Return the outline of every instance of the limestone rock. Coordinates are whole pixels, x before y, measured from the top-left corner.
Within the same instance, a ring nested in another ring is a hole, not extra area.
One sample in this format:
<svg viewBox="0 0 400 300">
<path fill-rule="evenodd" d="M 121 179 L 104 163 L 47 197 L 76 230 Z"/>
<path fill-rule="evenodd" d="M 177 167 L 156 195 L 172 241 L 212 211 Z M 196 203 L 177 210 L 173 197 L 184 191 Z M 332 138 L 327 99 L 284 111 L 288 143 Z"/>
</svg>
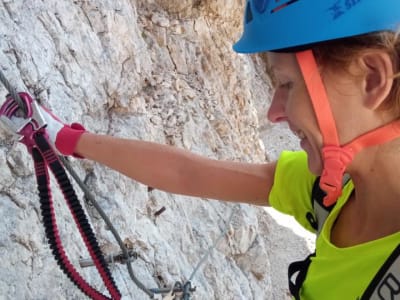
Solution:
<svg viewBox="0 0 400 300">
<path fill-rule="evenodd" d="M 264 121 L 265 109 L 269 102 L 271 89 L 262 58 L 235 54 L 231 48 L 240 31 L 242 19 L 242 1 L 152 0 L 146 1 L 112 0 L 65 0 L 31 1 L 15 0 L 0 2 L 0 67 L 10 82 L 20 91 L 26 91 L 46 105 L 67 122 L 82 122 L 89 131 L 174 145 L 212 158 L 256 162 L 276 158 L 282 143 L 289 148 L 296 147 L 283 131 L 274 129 Z M 278 225 L 263 208 L 241 205 L 230 224 L 226 223 L 233 205 L 217 201 L 178 196 L 151 189 L 93 162 L 71 159 L 72 165 L 89 187 L 123 238 L 138 254 L 138 259 L 132 262 L 135 275 L 149 288 L 168 286 L 187 280 L 202 257 L 227 226 L 231 228 L 194 276 L 191 284 L 197 287 L 192 299 L 287 299 L 286 268 L 294 253 L 300 257 L 308 251 L 306 242 L 289 230 Z M 46 242 L 40 213 L 32 162 L 23 145 L 13 146 L 0 135 L 3 141 L 0 145 L 0 215 L 2 222 L 0 237 L 0 295 L 5 299 L 80 299 L 85 298 L 59 269 Z M 79 269 L 78 260 L 88 256 L 62 196 L 52 180 L 58 223 L 66 251 L 74 264 L 88 281 L 104 293 L 105 289 L 95 268 Z M 105 255 L 118 250 L 116 242 L 97 212 L 86 202 L 78 191 Z M 110 268 L 125 299 L 146 299 L 146 295 L 131 281 L 125 265 L 115 264 Z M 5 99 L 6 89 L 0 87 L 0 99 Z M 166 211 L 155 217 L 154 213 L 163 207 Z"/>
</svg>

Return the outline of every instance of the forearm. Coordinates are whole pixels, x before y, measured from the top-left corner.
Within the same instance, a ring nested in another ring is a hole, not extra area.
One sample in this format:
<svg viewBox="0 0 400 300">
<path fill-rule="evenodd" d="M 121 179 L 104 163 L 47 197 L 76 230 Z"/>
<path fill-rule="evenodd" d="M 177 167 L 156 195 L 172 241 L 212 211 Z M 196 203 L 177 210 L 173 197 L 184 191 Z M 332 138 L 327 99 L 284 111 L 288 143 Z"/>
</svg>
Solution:
<svg viewBox="0 0 400 300">
<path fill-rule="evenodd" d="M 84 133 L 80 139 L 75 150 L 76 153 L 86 158 L 103 164 L 135 180 L 155 188 L 173 192 L 180 188 L 177 185 L 177 174 L 179 174 L 179 163 L 183 164 L 184 156 L 190 154 L 185 151 L 174 147 L 145 141 L 119 138 L 103 135 L 98 135 L 90 133 Z"/>
<path fill-rule="evenodd" d="M 230 201 L 237 201 L 255 204 L 267 205 L 268 194 L 272 184 L 275 165 L 259 165 L 219 161 L 206 158 L 175 147 L 144 141 L 123 139 L 107 136 L 85 133 L 81 137 L 75 150 L 76 153 L 105 165 L 133 179 L 151 187 L 173 193 Z"/>
</svg>

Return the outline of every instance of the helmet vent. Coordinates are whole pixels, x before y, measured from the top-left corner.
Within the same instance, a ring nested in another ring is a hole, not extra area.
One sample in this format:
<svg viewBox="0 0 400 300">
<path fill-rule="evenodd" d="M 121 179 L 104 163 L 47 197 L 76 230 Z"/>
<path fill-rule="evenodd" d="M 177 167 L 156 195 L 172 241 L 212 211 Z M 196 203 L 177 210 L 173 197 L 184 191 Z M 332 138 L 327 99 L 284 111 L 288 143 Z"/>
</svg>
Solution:
<svg viewBox="0 0 400 300">
<path fill-rule="evenodd" d="M 249 1 L 247 4 L 245 16 L 245 22 L 246 24 L 250 23 L 253 19 L 253 15 L 250 3 Z"/>
<path fill-rule="evenodd" d="M 271 10 L 271 13 L 274 13 L 281 10 L 298 1 L 300 0 L 291 0 L 289 1 L 288 1 L 282 4 Z"/>
</svg>

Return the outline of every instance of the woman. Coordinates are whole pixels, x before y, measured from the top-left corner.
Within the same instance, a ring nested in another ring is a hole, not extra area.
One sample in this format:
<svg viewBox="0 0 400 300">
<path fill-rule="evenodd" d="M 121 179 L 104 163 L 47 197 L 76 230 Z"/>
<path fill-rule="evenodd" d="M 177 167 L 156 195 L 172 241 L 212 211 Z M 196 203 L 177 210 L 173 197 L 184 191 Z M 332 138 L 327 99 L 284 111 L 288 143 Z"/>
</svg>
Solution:
<svg viewBox="0 0 400 300">
<path fill-rule="evenodd" d="M 128 140 L 93 134 L 76 125 L 66 126 L 45 111 L 50 138 L 60 152 L 66 155 L 75 154 L 101 163 L 147 185 L 173 193 L 261 205 L 271 205 L 281 211 L 292 215 L 307 229 L 319 232 L 316 244 L 316 254 L 301 263 L 294 264 L 291 269 L 299 273 L 295 282 L 291 282 L 292 291 L 297 299 L 400 299 L 400 278 L 388 260 L 400 241 L 400 186 L 398 182 L 400 166 L 400 126 L 399 119 L 400 83 L 397 75 L 400 70 L 400 40 L 396 34 L 400 21 L 400 2 L 396 0 L 338 0 L 332 1 L 295 0 L 289 1 L 249 0 L 246 5 L 243 36 L 233 48 L 239 53 L 267 52 L 276 85 L 276 89 L 267 117 L 273 122 L 287 122 L 293 133 L 301 139 L 302 152 L 283 152 L 277 162 L 262 164 L 252 164 L 210 160 L 176 148 L 142 141 Z M 319 186 L 325 191 L 323 206 L 332 209 L 323 224 L 310 199 L 314 182 L 319 175 Z M 344 173 L 350 174 L 351 179 L 342 187 Z M 394 254 L 392 262 L 396 263 Z"/>
</svg>

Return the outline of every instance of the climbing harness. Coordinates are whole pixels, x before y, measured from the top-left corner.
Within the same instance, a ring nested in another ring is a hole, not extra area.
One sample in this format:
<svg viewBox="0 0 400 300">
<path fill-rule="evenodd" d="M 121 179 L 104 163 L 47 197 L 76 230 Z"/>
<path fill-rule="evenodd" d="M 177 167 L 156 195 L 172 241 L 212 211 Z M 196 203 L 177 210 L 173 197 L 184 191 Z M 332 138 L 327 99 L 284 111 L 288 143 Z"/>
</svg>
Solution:
<svg viewBox="0 0 400 300">
<path fill-rule="evenodd" d="M 386 300 L 398 299 L 400 292 L 400 243 L 393 251 L 383 264 L 370 283 L 359 300 Z M 329 206 L 325 205 L 323 200 L 325 196 L 325 192 L 320 188 L 320 177 L 317 177 L 313 186 L 311 199 L 314 212 L 313 215 L 310 211 L 306 216 L 310 224 L 317 232 L 317 238 L 320 233 L 323 225 L 329 214 L 332 210 L 336 203 Z M 311 263 L 312 258 L 316 256 L 316 252 L 314 251 L 303 260 L 294 262 L 290 264 L 288 270 L 289 290 L 296 300 L 300 300 L 300 292 L 302 285 L 305 280 L 308 269 Z M 346 173 L 342 180 L 343 187 L 351 178 Z"/>
</svg>

